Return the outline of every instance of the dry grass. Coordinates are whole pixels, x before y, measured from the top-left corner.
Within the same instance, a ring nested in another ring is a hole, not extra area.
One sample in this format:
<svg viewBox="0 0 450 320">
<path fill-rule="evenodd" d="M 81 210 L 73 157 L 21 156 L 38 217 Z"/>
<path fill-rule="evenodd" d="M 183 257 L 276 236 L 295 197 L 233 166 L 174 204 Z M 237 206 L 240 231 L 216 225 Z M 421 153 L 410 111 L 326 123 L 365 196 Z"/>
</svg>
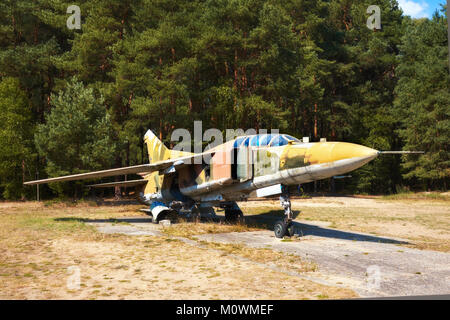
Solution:
<svg viewBox="0 0 450 320">
<path fill-rule="evenodd" d="M 180 223 L 174 224 L 169 227 L 164 228 L 163 231 L 166 235 L 173 236 L 191 238 L 196 235 L 205 234 L 225 233 L 234 232 L 245 232 L 261 230 L 261 228 L 243 223 L 232 224 L 228 224 L 223 222 L 191 222 L 181 221 Z"/>
<path fill-rule="evenodd" d="M 85 224 L 85 219 L 114 219 L 125 216 L 140 215 L 135 210 L 140 206 L 98 207 L 87 204 L 76 205 L 52 204 L 47 206 L 37 203 L 0 203 L 0 299 L 293 299 L 348 298 L 357 296 L 352 290 L 326 286 L 267 268 L 249 261 L 262 252 L 247 252 L 245 248 L 237 248 L 230 251 L 248 256 L 248 260 L 237 259 L 226 253 L 227 248 L 216 250 L 195 247 L 167 237 L 133 236 L 100 234 L 95 228 Z M 66 286 L 71 274 L 69 267 L 79 267 L 81 278 L 80 288 L 72 289 Z M 270 251 L 264 251 L 266 258 L 256 258 L 271 260 Z"/>
<path fill-rule="evenodd" d="M 211 242 L 201 241 L 202 244 L 214 249 L 220 250 L 226 253 L 240 256 L 249 260 L 265 264 L 271 264 L 277 267 L 299 273 L 314 272 L 318 270 L 317 264 L 313 262 L 303 260 L 297 255 L 285 253 L 266 248 L 253 248 L 240 244 L 230 244 Z"/>
<path fill-rule="evenodd" d="M 450 207 L 447 200 L 444 201 L 438 197 L 432 197 L 425 199 L 418 196 L 415 200 L 409 199 L 393 199 L 386 200 L 382 197 L 371 199 L 361 199 L 338 197 L 317 198 L 293 201 L 293 210 L 300 213 L 295 220 L 306 223 L 310 221 L 314 223 L 323 222 L 327 223 L 329 228 L 368 233 L 373 235 L 406 239 L 411 243 L 406 246 L 417 248 L 447 252 L 450 252 Z M 282 216 L 283 212 L 278 207 L 278 203 L 274 201 L 265 203 L 258 203 L 259 206 L 255 206 L 251 203 L 240 205 L 246 215 L 253 215 L 257 216 L 271 211 L 270 214 Z"/>
<path fill-rule="evenodd" d="M 383 196 L 382 199 L 385 200 L 435 200 L 446 201 L 446 202 L 450 201 L 450 193 L 446 192 L 445 193 L 437 192 L 420 192 L 416 193 L 410 192 L 403 192 L 405 193 L 401 193 Z"/>
</svg>

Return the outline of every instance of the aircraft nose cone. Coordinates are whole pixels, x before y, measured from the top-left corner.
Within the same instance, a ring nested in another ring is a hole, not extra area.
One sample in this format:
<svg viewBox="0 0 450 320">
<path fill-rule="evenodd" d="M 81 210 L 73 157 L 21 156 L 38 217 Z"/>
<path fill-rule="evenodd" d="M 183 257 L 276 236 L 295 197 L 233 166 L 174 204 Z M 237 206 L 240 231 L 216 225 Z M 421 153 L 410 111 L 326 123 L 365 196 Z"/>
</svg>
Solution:
<svg viewBox="0 0 450 320">
<path fill-rule="evenodd" d="M 314 164 L 327 163 L 342 160 L 351 159 L 355 161 L 361 161 L 364 163 L 366 163 L 377 157 L 378 151 L 361 145 L 343 142 L 326 142 L 322 143 L 317 143 L 312 146 L 306 153 L 305 157 L 309 164 Z"/>
<path fill-rule="evenodd" d="M 340 142 L 335 144 L 331 152 L 331 156 L 333 159 L 333 161 L 345 159 L 356 158 L 364 158 L 373 159 L 378 155 L 378 151 L 374 149 L 360 145 L 356 144 Z"/>
</svg>

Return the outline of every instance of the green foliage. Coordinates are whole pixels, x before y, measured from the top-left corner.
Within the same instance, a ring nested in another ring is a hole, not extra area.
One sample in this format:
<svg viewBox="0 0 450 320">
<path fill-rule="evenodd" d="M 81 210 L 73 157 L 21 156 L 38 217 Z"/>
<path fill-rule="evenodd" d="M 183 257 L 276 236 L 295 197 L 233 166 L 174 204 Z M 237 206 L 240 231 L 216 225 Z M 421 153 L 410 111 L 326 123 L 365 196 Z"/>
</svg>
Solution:
<svg viewBox="0 0 450 320">
<path fill-rule="evenodd" d="M 30 171 L 34 173 L 33 158 L 34 147 L 31 139 L 33 134 L 34 124 L 32 120 L 32 111 L 30 102 L 21 87 L 17 78 L 4 78 L 0 83 L 0 181 L 0 185 L 3 190 L 3 198 L 10 199 L 24 198 L 27 194 L 27 190 L 23 187 L 22 183 L 25 178 L 30 179 Z"/>
<path fill-rule="evenodd" d="M 448 61 L 447 22 L 442 16 L 435 15 L 432 20 L 425 20 L 406 21 L 408 28 L 403 38 L 398 73 L 400 77 L 396 91 L 398 96 L 395 102 L 396 110 L 402 128 L 398 130 L 400 137 L 405 141 L 404 150 L 421 150 L 427 152 L 423 155 L 406 156 L 402 165 L 405 170 L 404 177 L 410 180 L 415 179 L 425 184 L 427 188 L 443 186 L 447 185 L 450 178 L 450 158 L 449 154 L 450 146 L 450 81 Z"/>
<path fill-rule="evenodd" d="M 50 113 L 46 115 L 46 123 L 38 125 L 35 136 L 35 142 L 40 155 L 47 160 L 46 170 L 49 177 L 86 172 L 90 170 L 99 170 L 112 165 L 114 159 L 116 148 L 113 129 L 109 116 L 105 111 L 103 104 L 103 97 L 94 95 L 93 89 L 85 88 L 83 83 L 74 78 L 68 84 L 66 89 L 51 97 L 52 108 Z M 63 191 L 63 184 L 58 184 L 54 187 L 59 194 Z"/>
<path fill-rule="evenodd" d="M 345 187 L 350 192 L 379 193 L 395 192 L 400 184 L 415 188 L 446 188 L 449 173 L 448 140 L 449 85 L 447 63 L 446 18 L 438 15 L 431 20 L 412 20 L 404 17 L 396 0 L 380 0 L 375 3 L 369 0 L 183 0 L 170 1 L 152 0 L 80 0 L 82 30 L 69 30 L 66 26 L 68 2 L 49 0 L 4 0 L 0 5 L 0 45 L 0 79 L 15 78 L 29 104 L 29 135 L 9 126 L 10 135 L 23 136 L 23 145 L 29 148 L 25 171 L 30 178 L 37 169 L 41 176 L 81 172 L 89 170 L 147 162 L 142 137 L 147 129 L 153 129 L 169 146 L 172 130 L 179 128 L 193 129 L 194 120 L 203 120 L 203 129 L 276 129 L 300 137 L 309 136 L 313 142 L 325 136 L 329 140 L 359 143 L 381 150 L 426 150 L 426 155 L 405 157 L 391 156 L 381 157 L 355 172 Z M 381 7 L 382 30 L 367 29 L 367 7 L 373 3 Z M 8 191 L 14 198 L 24 195 L 22 187 L 17 184 Z M 33 128 L 39 127 L 35 143 L 44 159 L 34 156 Z M 55 187 L 61 195 L 68 195 L 68 184 Z M 9 180 L 0 175 L 0 182 Z M 74 75 L 79 81 L 71 80 Z"/>
</svg>

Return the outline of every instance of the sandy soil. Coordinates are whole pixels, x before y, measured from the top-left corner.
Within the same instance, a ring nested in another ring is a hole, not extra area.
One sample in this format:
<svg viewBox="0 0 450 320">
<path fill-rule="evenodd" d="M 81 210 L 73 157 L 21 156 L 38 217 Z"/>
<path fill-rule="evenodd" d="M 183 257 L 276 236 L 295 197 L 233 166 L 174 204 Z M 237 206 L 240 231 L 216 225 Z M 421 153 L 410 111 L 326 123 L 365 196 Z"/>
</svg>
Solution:
<svg viewBox="0 0 450 320">
<path fill-rule="evenodd" d="M 439 251 L 450 252 L 450 209 L 446 200 L 393 200 L 334 197 L 293 200 L 293 209 L 298 214 L 295 221 L 303 237 L 293 242 L 284 242 L 274 238 L 270 224 L 282 214 L 278 200 L 246 202 L 240 204 L 252 227 L 242 226 L 236 227 L 205 223 L 192 225 L 180 223 L 180 232 L 174 229 L 169 233 L 147 222 L 138 205 L 117 206 L 112 204 L 94 206 L 84 203 L 73 206 L 61 204 L 49 205 L 33 202 L 0 202 L 0 299 L 303 299 L 348 298 L 366 294 L 365 265 L 377 264 L 385 267 L 386 286 L 380 295 L 396 292 L 396 287 L 407 292 L 434 292 L 444 278 L 450 280 L 450 272 L 446 270 L 448 255 Z M 319 265 L 317 271 L 289 268 L 289 265 L 302 265 L 298 257 L 306 258 Z M 80 271 L 80 287 L 73 287 L 74 274 Z M 220 239 L 233 244 L 221 247 L 214 243 Z M 145 221 L 144 226 L 136 223 L 139 219 Z M 241 242 L 244 246 L 236 247 L 234 242 Z"/>
<path fill-rule="evenodd" d="M 309 199 L 296 199 L 292 201 L 292 208 L 297 215 L 295 221 L 321 223 L 331 227 L 336 228 L 402 238 L 412 240 L 412 245 L 420 248 L 450 252 L 450 202 L 438 200 L 385 200 L 381 198 L 327 197 L 316 197 Z M 264 216 L 264 212 L 270 211 L 274 214 L 283 215 L 277 200 L 268 201 L 257 201 L 241 202 L 240 206 L 246 214 L 260 217 Z"/>
<path fill-rule="evenodd" d="M 0 212 L 0 299 L 301 299 L 346 298 L 357 296 L 352 290 L 326 285 L 277 271 L 247 259 L 241 259 L 226 251 L 203 248 L 162 235 L 139 235 L 105 234 L 98 232 L 96 228 L 86 223 L 90 221 L 128 229 L 129 225 L 115 218 L 138 214 L 135 207 L 98 207 L 80 206 L 72 207 L 56 206 L 46 207 L 40 204 L 16 204 L 10 205 L 3 204 Z M 79 288 L 74 274 L 79 270 Z"/>
</svg>

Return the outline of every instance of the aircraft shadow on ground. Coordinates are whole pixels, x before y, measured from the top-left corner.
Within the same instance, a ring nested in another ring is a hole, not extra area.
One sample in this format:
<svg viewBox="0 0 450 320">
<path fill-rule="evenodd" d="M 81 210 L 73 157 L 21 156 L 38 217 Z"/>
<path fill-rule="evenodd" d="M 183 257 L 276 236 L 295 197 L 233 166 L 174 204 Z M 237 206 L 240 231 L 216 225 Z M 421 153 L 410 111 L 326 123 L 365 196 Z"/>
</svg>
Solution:
<svg viewBox="0 0 450 320">
<path fill-rule="evenodd" d="M 382 237 L 363 234 L 323 227 L 305 223 L 301 223 L 294 221 L 293 223 L 296 231 L 295 233 L 300 235 L 301 237 L 310 235 L 319 237 L 358 241 L 397 244 L 408 244 L 408 242 Z M 254 215 L 245 216 L 243 223 L 251 227 L 257 227 L 273 231 L 273 224 L 278 220 L 282 219 L 284 213 L 280 210 L 272 210 L 265 213 Z M 88 223 L 111 223 L 115 224 L 124 223 L 152 223 L 150 217 L 141 217 L 98 219 L 94 219 L 74 217 L 63 217 L 59 218 L 55 218 L 54 221 L 68 222 L 72 222 L 76 221 Z M 201 223 L 210 222 L 218 223 L 223 221 L 223 217 L 219 216 L 213 217 L 203 217 L 199 222 Z M 300 213 L 297 209 L 294 213 L 294 220 Z"/>
<path fill-rule="evenodd" d="M 73 222 L 96 223 L 111 223 L 115 224 L 120 223 L 152 223 L 151 219 L 146 217 L 126 218 L 120 218 L 98 219 L 82 218 L 76 217 L 60 217 L 62 218 L 57 218 L 53 219 L 56 221 L 65 222 Z"/>
<path fill-rule="evenodd" d="M 301 236 L 308 236 L 308 235 L 321 237 L 338 239 L 370 242 L 398 244 L 408 244 L 408 242 L 382 237 L 363 234 L 323 227 L 310 224 L 293 221 L 296 232 L 295 233 Z M 265 226 L 267 229 L 272 230 L 274 223 L 278 220 L 282 219 L 283 215 L 283 212 L 279 210 L 273 210 L 262 214 L 247 216 L 245 219 L 247 223 L 260 226 Z M 297 209 L 294 213 L 294 220 L 300 213 Z"/>
</svg>

